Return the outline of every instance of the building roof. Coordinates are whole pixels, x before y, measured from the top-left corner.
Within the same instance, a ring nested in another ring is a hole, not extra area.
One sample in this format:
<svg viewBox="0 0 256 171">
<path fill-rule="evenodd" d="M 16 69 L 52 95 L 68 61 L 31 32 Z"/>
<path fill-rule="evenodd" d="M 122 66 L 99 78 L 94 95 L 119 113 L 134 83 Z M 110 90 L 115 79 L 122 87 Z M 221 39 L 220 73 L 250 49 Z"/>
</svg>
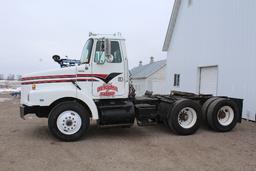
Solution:
<svg viewBox="0 0 256 171">
<path fill-rule="evenodd" d="M 169 45 L 170 47 L 171 40 L 173 33 L 177 18 L 181 3 L 182 0 L 175 0 L 173 7 L 173 8 L 171 16 L 168 27 L 164 43 L 163 48 L 162 50 L 164 51 L 168 51 Z"/>
<path fill-rule="evenodd" d="M 154 62 L 144 65 L 138 66 L 130 70 L 131 76 L 134 79 L 141 79 L 146 78 L 150 76 L 161 69 L 162 68 L 166 65 L 166 60 L 162 60 Z"/>
</svg>

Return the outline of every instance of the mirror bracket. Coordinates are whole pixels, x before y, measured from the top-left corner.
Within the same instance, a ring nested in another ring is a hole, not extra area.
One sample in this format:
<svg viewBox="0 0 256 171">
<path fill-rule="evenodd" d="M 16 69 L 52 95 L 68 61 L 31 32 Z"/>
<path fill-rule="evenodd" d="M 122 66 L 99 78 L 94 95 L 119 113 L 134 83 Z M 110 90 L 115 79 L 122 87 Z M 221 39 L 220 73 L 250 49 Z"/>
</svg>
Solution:
<svg viewBox="0 0 256 171">
<path fill-rule="evenodd" d="M 111 40 L 109 39 L 105 39 L 104 43 L 105 51 L 105 55 L 107 62 L 111 63 L 113 61 L 113 57 L 111 53 Z"/>
</svg>

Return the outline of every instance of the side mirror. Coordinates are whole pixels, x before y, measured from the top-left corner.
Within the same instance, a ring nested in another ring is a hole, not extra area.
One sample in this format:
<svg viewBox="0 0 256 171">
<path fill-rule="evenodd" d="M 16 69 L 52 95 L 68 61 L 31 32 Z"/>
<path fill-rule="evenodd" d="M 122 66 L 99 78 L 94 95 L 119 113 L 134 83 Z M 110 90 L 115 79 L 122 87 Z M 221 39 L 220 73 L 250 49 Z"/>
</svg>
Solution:
<svg viewBox="0 0 256 171">
<path fill-rule="evenodd" d="M 112 62 L 111 58 L 112 60 L 113 58 L 111 54 L 111 43 L 110 39 L 105 39 L 104 44 L 105 42 L 104 48 L 105 46 L 105 57 L 106 57 L 108 62 Z"/>
<path fill-rule="evenodd" d="M 56 55 L 55 54 L 52 58 L 55 62 L 59 63 L 60 61 L 60 56 Z"/>
</svg>

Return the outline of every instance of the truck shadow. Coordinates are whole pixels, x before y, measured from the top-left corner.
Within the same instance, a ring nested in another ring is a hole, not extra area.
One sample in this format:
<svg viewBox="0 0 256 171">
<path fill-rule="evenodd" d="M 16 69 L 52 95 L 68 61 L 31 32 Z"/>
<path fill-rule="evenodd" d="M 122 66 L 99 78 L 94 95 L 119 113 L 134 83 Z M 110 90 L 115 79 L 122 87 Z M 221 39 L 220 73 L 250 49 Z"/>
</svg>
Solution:
<svg viewBox="0 0 256 171">
<path fill-rule="evenodd" d="M 151 126 L 140 127 L 135 124 L 130 128 L 113 127 L 105 128 L 99 128 L 96 124 L 92 124 L 87 132 L 79 141 L 101 140 L 108 139 L 126 139 L 133 140 L 144 139 L 145 137 L 160 136 L 179 136 L 175 134 L 162 124 Z M 54 137 L 53 137 L 49 130 L 47 125 L 43 126 L 37 126 L 33 128 L 30 129 L 30 131 L 26 131 L 25 135 L 30 137 L 31 138 L 40 140 L 53 141 L 59 141 Z M 212 133 L 213 131 L 206 125 L 201 125 L 200 129 L 194 134 L 200 134 L 207 131 Z"/>
<path fill-rule="evenodd" d="M 128 140 L 142 139 L 146 137 L 151 136 L 163 134 L 165 134 L 169 135 L 170 133 L 170 131 L 162 125 L 140 127 L 135 124 L 130 128 L 114 127 L 104 128 L 100 128 L 96 125 L 91 125 L 91 126 L 87 133 L 82 139 L 82 140 L 87 139 L 106 139 L 112 138 L 117 139 L 121 138 L 122 139 L 130 139 Z"/>
<path fill-rule="evenodd" d="M 114 138 L 115 139 L 127 139 L 131 140 L 138 139 L 142 139 L 149 136 L 160 136 L 158 135 L 175 136 L 173 135 L 175 134 L 168 130 L 165 126 L 161 124 L 153 126 L 140 127 L 135 124 L 130 128 L 113 127 L 105 128 L 99 128 L 96 124 L 92 124 L 88 130 L 87 131 L 87 132 L 80 140 L 84 141 L 99 139 L 101 140 Z M 43 126 L 37 126 L 28 130 L 24 131 L 24 136 L 28 136 L 30 138 L 49 141 L 50 140 L 54 141 L 58 141 L 50 132 L 47 125 Z"/>
</svg>

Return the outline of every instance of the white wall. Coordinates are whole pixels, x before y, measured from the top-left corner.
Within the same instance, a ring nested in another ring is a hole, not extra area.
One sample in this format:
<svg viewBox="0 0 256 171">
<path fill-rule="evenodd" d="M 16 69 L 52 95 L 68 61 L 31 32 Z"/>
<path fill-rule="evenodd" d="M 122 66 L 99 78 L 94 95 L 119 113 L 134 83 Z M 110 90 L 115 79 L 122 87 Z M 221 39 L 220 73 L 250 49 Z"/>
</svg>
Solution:
<svg viewBox="0 0 256 171">
<path fill-rule="evenodd" d="M 132 79 L 132 83 L 136 91 L 136 96 L 141 96 L 145 93 L 146 87 L 146 83 L 145 79 Z"/>
<path fill-rule="evenodd" d="M 188 6 L 188 0 L 183 0 L 181 5 L 173 35 L 167 55 L 167 85 L 166 90 L 180 90 L 198 93 L 199 71 L 198 67 L 203 66 L 209 66 L 218 65 L 218 84 L 217 95 L 225 95 L 244 99 L 244 106 L 243 117 L 255 120 L 256 108 L 256 24 L 255 20 L 256 14 L 256 0 L 250 0 L 192 0 L 192 4 Z M 174 72 L 180 74 L 180 87 L 173 87 L 173 76 Z"/>
<path fill-rule="evenodd" d="M 154 94 L 163 94 L 165 93 L 164 89 L 165 81 L 166 70 L 166 66 L 165 66 L 147 78 L 145 79 L 132 79 L 132 82 L 136 91 L 136 96 L 140 96 L 144 95 L 146 90 L 153 91 Z"/>
<path fill-rule="evenodd" d="M 153 91 L 154 94 L 164 94 L 165 92 L 164 88 L 165 82 L 166 70 L 166 66 L 165 66 L 150 76 L 146 79 L 147 85 L 147 89 L 151 91 Z"/>
</svg>

